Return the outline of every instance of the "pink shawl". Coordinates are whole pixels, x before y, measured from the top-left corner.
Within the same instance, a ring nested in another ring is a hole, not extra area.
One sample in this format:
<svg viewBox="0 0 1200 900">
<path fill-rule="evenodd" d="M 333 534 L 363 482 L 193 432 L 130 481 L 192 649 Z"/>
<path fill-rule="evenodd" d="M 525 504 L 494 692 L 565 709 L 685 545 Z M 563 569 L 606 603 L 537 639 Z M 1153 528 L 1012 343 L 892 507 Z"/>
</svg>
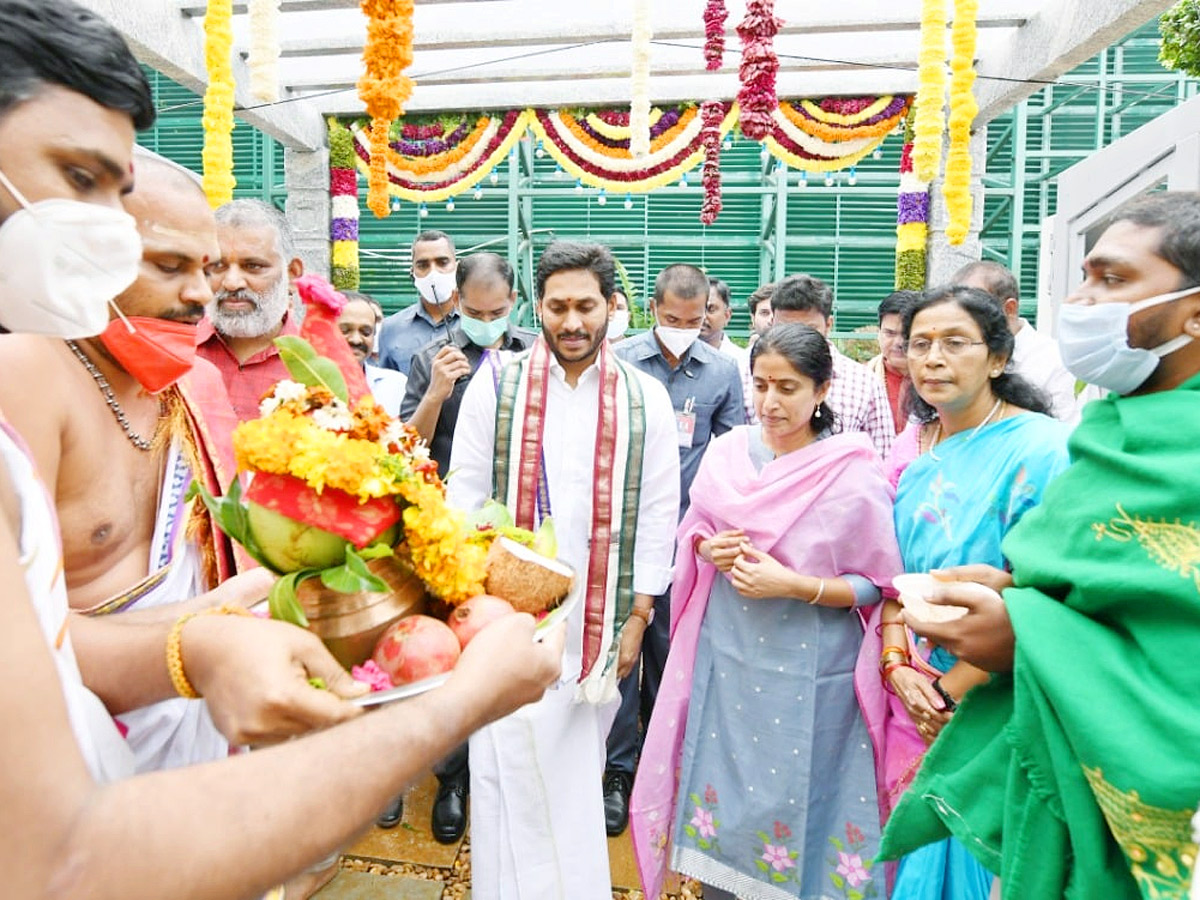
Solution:
<svg viewBox="0 0 1200 900">
<path fill-rule="evenodd" d="M 692 550 L 694 539 L 741 526 L 752 543 L 795 571 L 826 577 L 856 573 L 884 588 L 902 568 L 892 523 L 892 494 L 871 441 L 861 433 L 836 435 L 769 462 L 757 473 L 749 457 L 749 427 L 740 427 L 711 442 L 691 489 L 691 508 L 680 525 L 671 601 L 672 614 L 670 651 L 647 733 L 631 799 L 631 835 L 646 897 L 658 897 L 665 875 L 698 638 L 717 568 L 700 560 Z"/>
</svg>

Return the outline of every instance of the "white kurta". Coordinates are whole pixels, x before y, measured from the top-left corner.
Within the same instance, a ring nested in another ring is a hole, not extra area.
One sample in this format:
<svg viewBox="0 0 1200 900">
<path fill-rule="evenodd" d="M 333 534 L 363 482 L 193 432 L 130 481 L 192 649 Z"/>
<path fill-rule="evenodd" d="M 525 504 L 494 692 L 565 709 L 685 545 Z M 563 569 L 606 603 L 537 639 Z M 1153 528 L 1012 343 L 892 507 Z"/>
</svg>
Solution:
<svg viewBox="0 0 1200 900">
<path fill-rule="evenodd" d="M 1022 318 L 1020 330 L 1015 335 L 1012 365 L 1015 372 L 1046 393 L 1052 404 L 1052 414 L 1058 419 L 1072 425 L 1077 424 L 1080 415 L 1075 396 L 1076 379 L 1063 364 L 1057 342 L 1051 337 L 1035 329 Z"/>
<path fill-rule="evenodd" d="M 606 738 L 618 701 L 600 707 L 575 701 L 575 683 L 581 670 L 583 610 L 582 603 L 568 620 L 562 682 L 541 700 L 480 731 L 470 739 L 471 787 L 472 896 L 479 900 L 610 900 L 611 890 L 601 788 Z M 586 571 L 592 507 L 593 462 L 599 406 L 599 372 L 595 365 L 584 372 L 573 389 L 566 384 L 561 366 L 551 360 L 544 434 L 545 469 L 560 556 L 582 573 Z M 669 585 L 679 502 L 679 469 L 674 413 L 663 385 L 635 369 L 645 397 L 646 433 L 634 559 L 634 591 L 650 595 L 663 593 Z M 464 395 L 455 432 L 447 490 L 450 503 L 464 509 L 475 509 L 491 496 L 496 400 L 492 371 L 482 366 Z"/>
</svg>

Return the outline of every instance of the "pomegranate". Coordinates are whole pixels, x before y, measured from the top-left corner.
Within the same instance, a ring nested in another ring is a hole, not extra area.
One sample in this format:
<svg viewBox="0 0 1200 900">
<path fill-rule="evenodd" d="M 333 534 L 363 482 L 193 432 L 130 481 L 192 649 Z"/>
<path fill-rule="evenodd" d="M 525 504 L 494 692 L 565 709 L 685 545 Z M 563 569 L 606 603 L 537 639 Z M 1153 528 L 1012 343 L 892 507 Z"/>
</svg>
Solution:
<svg viewBox="0 0 1200 900">
<path fill-rule="evenodd" d="M 465 649 L 470 640 L 481 630 L 496 619 L 515 612 L 514 608 L 507 600 L 488 594 L 481 594 L 469 599 L 453 610 L 448 619 L 449 626 L 459 640 L 461 647 Z"/>
<path fill-rule="evenodd" d="M 396 686 L 407 684 L 450 671 L 456 663 L 461 651 L 458 639 L 448 625 L 435 618 L 422 615 L 413 615 L 400 620 L 387 628 L 377 643 L 372 657 L 376 664 L 386 672 Z"/>
</svg>

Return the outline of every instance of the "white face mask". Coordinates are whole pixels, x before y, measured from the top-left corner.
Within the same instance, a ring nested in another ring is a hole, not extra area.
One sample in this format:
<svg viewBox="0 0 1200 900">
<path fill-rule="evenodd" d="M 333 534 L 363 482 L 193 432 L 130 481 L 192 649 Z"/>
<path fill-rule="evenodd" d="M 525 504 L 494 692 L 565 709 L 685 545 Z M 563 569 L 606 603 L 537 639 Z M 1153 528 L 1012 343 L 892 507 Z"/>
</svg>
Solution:
<svg viewBox="0 0 1200 900">
<path fill-rule="evenodd" d="M 414 283 L 421 297 L 428 302 L 440 305 L 444 305 L 449 303 L 456 288 L 456 280 L 455 269 L 448 272 L 432 271 L 428 275 L 414 279 Z"/>
<path fill-rule="evenodd" d="M 623 336 L 626 332 L 630 323 L 630 314 L 628 310 L 616 309 L 608 322 L 606 338 L 610 341 Z"/>
<path fill-rule="evenodd" d="M 123 211 L 80 201 L 58 198 L 29 203 L 1 171 L 0 182 L 21 206 L 0 225 L 0 325 L 15 333 L 32 333 L 64 338 L 90 337 L 103 332 L 109 322 L 107 305 L 136 279 L 143 250 L 135 219 Z"/>
<path fill-rule="evenodd" d="M 674 357 L 679 358 L 685 353 L 698 338 L 700 334 L 701 328 L 685 329 L 669 327 L 660 324 L 655 327 L 655 332 L 663 345 Z"/>
<path fill-rule="evenodd" d="M 1190 335 L 1182 334 L 1154 348 L 1133 348 L 1128 343 L 1128 325 L 1130 317 L 1138 311 L 1200 292 L 1200 285 L 1160 295 L 1132 303 L 1116 302 L 1090 305 L 1065 304 L 1059 309 L 1058 338 L 1064 365 L 1078 379 L 1124 395 L 1130 394 L 1142 385 L 1156 369 L 1161 358 L 1185 346 L 1193 339 Z"/>
</svg>

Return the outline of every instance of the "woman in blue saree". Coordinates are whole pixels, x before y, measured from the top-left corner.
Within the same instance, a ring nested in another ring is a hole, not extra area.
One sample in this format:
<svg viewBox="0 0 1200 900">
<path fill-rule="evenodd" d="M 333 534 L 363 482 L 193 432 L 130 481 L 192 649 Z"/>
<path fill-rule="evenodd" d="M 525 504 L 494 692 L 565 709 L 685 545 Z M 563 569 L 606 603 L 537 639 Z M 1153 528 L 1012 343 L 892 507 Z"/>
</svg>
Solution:
<svg viewBox="0 0 1200 900">
<path fill-rule="evenodd" d="M 1005 568 L 1000 543 L 1010 527 L 1040 500 L 1045 486 L 1067 463 L 1065 426 L 1046 415 L 1050 406 L 1037 389 L 1006 369 L 1014 342 L 999 304 L 990 295 L 971 288 L 955 287 L 927 293 L 905 313 L 903 325 L 914 391 L 910 395 L 919 452 L 899 477 L 894 513 L 900 551 L 906 572 L 926 572 L 977 563 Z M 856 684 L 875 746 L 881 815 L 884 819 L 919 768 L 925 749 L 936 737 L 967 690 L 987 679 L 986 674 L 940 649 L 917 645 L 899 618 L 901 608 L 897 600 L 887 600 L 867 632 L 856 673 Z M 891 897 L 895 900 L 987 900 L 993 877 L 960 844 L 950 839 L 921 849 L 900 861 Z"/>
</svg>

